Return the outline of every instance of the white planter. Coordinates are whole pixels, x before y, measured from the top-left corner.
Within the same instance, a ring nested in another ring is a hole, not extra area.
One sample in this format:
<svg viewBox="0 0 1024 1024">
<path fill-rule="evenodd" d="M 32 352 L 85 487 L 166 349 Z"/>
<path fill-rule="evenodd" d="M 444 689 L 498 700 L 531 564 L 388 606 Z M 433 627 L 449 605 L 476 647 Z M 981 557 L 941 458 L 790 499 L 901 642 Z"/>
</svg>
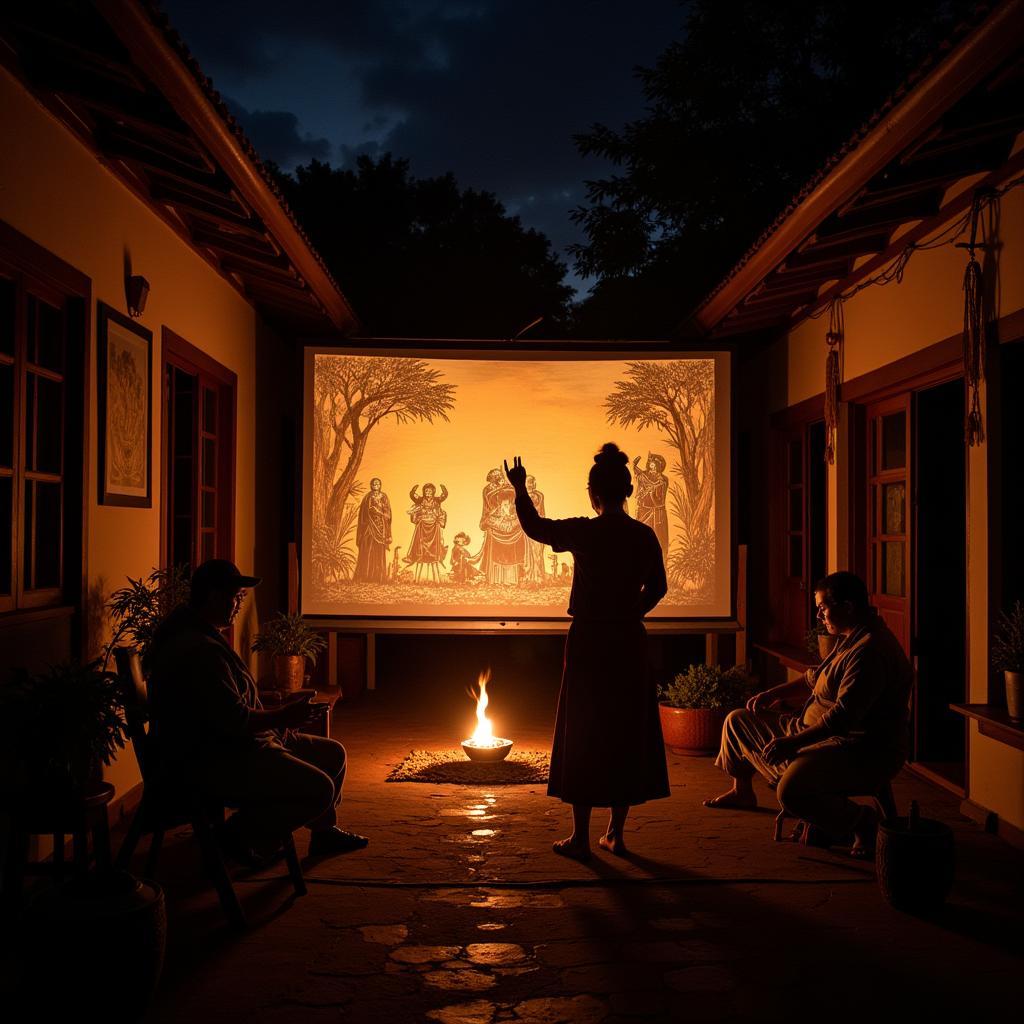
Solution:
<svg viewBox="0 0 1024 1024">
<path fill-rule="evenodd" d="M 1010 718 L 1016 721 L 1024 720 L 1024 672 L 1016 672 L 1004 671 L 1007 711 Z"/>
</svg>

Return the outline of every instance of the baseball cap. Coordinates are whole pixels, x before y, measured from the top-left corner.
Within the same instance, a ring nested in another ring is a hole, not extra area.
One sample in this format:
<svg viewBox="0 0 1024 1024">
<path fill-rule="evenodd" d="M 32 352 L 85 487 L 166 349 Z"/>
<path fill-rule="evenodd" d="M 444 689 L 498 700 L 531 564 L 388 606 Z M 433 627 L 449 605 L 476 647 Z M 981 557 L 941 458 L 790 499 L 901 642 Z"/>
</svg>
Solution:
<svg viewBox="0 0 1024 1024">
<path fill-rule="evenodd" d="M 196 568 L 191 577 L 191 588 L 193 592 L 208 593 L 215 590 L 237 590 L 258 585 L 261 581 L 260 577 L 243 575 L 234 563 L 225 559 L 209 559 Z"/>
</svg>

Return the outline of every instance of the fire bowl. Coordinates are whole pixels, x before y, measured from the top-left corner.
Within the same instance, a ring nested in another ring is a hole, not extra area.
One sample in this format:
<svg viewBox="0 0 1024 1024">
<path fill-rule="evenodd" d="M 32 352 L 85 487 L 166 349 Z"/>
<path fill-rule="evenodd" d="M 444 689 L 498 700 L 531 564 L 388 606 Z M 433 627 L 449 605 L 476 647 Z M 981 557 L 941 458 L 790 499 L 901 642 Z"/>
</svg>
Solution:
<svg viewBox="0 0 1024 1024">
<path fill-rule="evenodd" d="M 472 760 L 482 762 L 496 762 L 503 761 L 508 755 L 512 748 L 513 744 L 512 740 L 495 738 L 492 745 L 476 745 L 468 740 L 462 742 L 461 746 L 466 755 Z"/>
</svg>

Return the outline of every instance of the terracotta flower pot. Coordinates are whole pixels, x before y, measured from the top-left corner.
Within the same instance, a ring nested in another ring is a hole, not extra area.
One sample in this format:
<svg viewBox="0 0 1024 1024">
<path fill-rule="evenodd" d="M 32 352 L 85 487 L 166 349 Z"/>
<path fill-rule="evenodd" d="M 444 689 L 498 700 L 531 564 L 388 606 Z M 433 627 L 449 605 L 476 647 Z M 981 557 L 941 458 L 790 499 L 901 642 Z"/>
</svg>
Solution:
<svg viewBox="0 0 1024 1024">
<path fill-rule="evenodd" d="M 1008 716 L 1015 721 L 1020 721 L 1024 716 L 1024 672 L 1018 672 L 1004 671 L 1005 690 Z"/>
<path fill-rule="evenodd" d="M 279 689 L 290 691 L 298 690 L 303 687 L 305 672 L 305 657 L 301 655 L 275 655 L 273 660 L 275 677 Z"/>
<path fill-rule="evenodd" d="M 720 746 L 722 728 L 726 713 L 722 711 L 703 709 L 680 709 L 661 703 L 659 707 L 663 737 L 666 746 L 675 753 L 690 756 L 701 756 L 716 753 Z"/>
</svg>

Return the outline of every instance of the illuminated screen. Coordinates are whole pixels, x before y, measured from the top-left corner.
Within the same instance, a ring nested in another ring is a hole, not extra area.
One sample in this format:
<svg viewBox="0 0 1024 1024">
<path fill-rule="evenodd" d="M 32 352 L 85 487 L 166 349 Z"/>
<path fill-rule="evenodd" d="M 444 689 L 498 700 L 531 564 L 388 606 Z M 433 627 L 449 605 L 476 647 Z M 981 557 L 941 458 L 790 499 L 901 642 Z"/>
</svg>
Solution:
<svg viewBox="0 0 1024 1024">
<path fill-rule="evenodd" d="M 685 356 L 523 353 L 519 356 L 430 352 L 385 354 L 336 349 L 311 349 L 306 353 L 302 570 L 302 611 L 309 615 L 460 620 L 547 620 L 565 618 L 573 571 L 572 557 L 531 541 L 522 534 L 501 464 L 521 455 L 535 505 L 548 519 L 594 515 L 585 485 L 595 452 L 609 440 L 629 455 L 635 490 L 627 511 L 655 529 L 664 550 L 670 592 L 648 618 L 704 618 L 730 615 L 729 444 L 729 356 L 720 352 Z"/>
</svg>

